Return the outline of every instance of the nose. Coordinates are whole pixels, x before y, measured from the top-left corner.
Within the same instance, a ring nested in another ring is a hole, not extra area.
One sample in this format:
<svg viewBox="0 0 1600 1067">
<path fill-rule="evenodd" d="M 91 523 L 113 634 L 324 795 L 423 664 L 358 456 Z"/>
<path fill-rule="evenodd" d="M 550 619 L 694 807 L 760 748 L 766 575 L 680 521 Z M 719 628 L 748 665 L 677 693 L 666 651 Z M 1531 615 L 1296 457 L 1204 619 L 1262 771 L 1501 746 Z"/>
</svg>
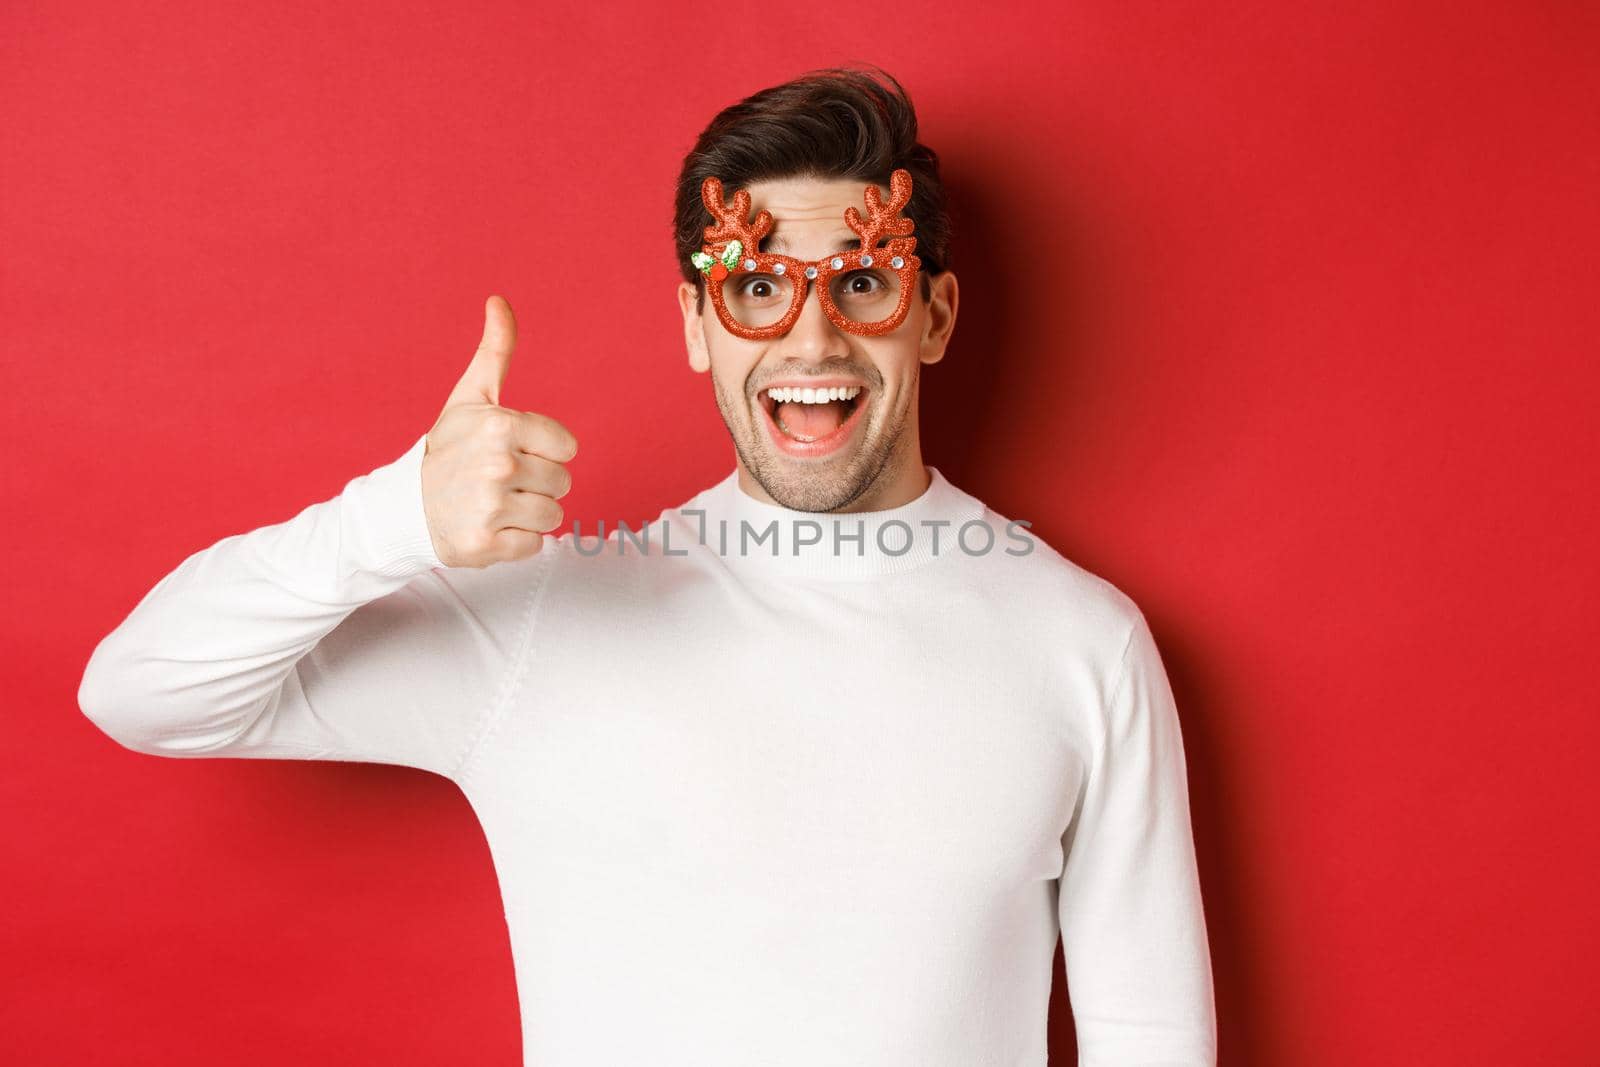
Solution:
<svg viewBox="0 0 1600 1067">
<path fill-rule="evenodd" d="M 799 314 L 788 332 L 779 339 L 781 356 L 817 363 L 849 355 L 849 348 L 845 336 L 824 313 L 817 284 L 810 284 Z"/>
</svg>

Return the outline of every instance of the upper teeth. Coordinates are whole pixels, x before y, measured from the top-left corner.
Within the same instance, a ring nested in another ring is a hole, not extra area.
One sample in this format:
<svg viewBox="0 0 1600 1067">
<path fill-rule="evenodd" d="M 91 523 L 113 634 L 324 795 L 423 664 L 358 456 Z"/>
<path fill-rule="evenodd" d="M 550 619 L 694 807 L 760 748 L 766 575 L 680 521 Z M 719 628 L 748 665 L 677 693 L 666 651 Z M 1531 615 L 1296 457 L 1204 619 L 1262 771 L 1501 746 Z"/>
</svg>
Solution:
<svg viewBox="0 0 1600 1067">
<path fill-rule="evenodd" d="M 818 404 L 847 399 L 853 399 L 860 391 L 860 387 L 840 387 L 820 389 L 808 388 L 789 388 L 780 387 L 767 390 L 769 396 L 776 402 L 794 402 L 812 404 Z"/>
</svg>

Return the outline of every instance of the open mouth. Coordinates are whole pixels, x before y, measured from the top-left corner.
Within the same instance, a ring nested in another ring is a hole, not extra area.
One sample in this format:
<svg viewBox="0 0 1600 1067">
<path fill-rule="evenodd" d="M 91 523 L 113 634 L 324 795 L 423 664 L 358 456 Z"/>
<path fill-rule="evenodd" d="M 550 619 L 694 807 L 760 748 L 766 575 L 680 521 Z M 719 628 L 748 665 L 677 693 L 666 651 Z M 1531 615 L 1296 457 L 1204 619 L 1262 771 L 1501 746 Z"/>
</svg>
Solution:
<svg viewBox="0 0 1600 1067">
<path fill-rule="evenodd" d="M 760 402 L 768 417 L 769 434 L 781 450 L 792 455 L 818 455 L 833 451 L 847 440 L 860 420 L 868 390 L 861 385 L 842 385 L 819 388 L 794 386 L 766 388 L 759 394 Z"/>
</svg>

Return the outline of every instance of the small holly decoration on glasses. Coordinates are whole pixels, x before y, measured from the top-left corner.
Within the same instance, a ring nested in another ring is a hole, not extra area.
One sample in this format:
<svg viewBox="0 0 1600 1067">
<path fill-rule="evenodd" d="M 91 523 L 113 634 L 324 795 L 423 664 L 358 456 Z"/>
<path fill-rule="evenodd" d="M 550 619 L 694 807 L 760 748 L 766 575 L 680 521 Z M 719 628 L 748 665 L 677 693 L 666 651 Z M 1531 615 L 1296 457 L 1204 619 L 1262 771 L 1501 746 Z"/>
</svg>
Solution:
<svg viewBox="0 0 1600 1067">
<path fill-rule="evenodd" d="M 718 258 L 701 251 L 691 254 L 691 263 L 714 281 L 720 282 L 726 278 L 729 271 L 737 265 L 742 254 L 742 243 L 738 240 L 731 240 Z"/>
</svg>

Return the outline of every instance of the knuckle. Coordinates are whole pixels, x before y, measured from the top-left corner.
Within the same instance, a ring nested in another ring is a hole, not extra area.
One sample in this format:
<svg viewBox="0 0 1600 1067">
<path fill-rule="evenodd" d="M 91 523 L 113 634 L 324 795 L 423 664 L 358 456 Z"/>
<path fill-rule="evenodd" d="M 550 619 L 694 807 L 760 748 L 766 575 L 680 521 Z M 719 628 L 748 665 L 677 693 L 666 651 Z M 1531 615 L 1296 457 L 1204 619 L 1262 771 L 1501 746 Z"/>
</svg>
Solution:
<svg viewBox="0 0 1600 1067">
<path fill-rule="evenodd" d="M 466 534 L 463 539 L 465 548 L 474 555 L 481 555 L 487 553 L 493 546 L 492 534 L 487 527 L 475 527 Z"/>
<path fill-rule="evenodd" d="M 483 516 L 486 521 L 500 516 L 506 499 L 505 490 L 493 484 L 481 486 L 475 502 L 477 512 Z"/>
<path fill-rule="evenodd" d="M 498 444 L 508 444 L 514 439 L 516 420 L 511 412 L 502 408 L 494 408 L 483 413 L 479 422 L 479 432 L 485 439 Z"/>
<path fill-rule="evenodd" d="M 518 468 L 515 457 L 507 451 L 498 451 L 489 454 L 482 461 L 481 471 L 484 476 L 489 479 L 502 482 L 510 480 L 517 472 Z"/>
</svg>

